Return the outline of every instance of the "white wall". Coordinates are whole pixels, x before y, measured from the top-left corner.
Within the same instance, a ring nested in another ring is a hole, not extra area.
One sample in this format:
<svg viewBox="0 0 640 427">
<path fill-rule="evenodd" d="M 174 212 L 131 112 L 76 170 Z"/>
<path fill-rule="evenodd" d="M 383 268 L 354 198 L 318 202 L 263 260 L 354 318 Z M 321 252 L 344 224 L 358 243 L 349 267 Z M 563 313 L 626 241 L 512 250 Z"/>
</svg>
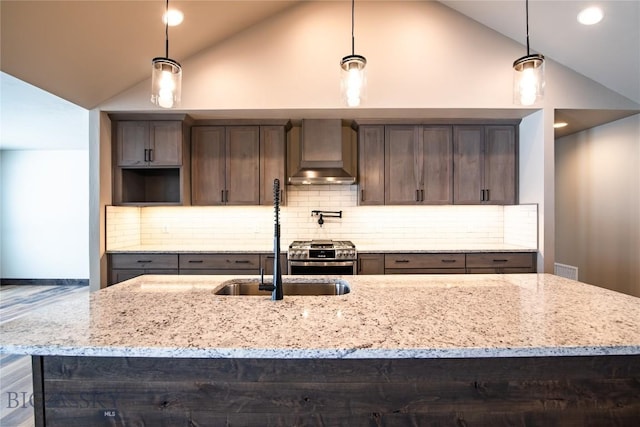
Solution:
<svg viewBox="0 0 640 427">
<path fill-rule="evenodd" d="M 556 260 L 561 263 L 577 266 L 579 270 L 579 280 L 640 297 L 640 114 L 556 140 Z"/>
<path fill-rule="evenodd" d="M 3 150 L 0 159 L 0 178 L 1 187 L 0 204 L 1 268 L 0 277 L 4 279 L 85 279 L 89 278 L 88 227 L 89 212 L 88 183 L 88 150 Z"/>
</svg>

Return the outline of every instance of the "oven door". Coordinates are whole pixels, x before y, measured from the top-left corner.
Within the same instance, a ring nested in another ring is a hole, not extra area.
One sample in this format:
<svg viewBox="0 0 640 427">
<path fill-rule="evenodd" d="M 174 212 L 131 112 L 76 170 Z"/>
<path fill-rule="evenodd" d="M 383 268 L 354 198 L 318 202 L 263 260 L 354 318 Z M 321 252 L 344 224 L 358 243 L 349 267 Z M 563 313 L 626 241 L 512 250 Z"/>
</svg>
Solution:
<svg viewBox="0 0 640 427">
<path fill-rule="evenodd" d="M 356 261 L 353 260 L 349 261 L 296 261 L 292 260 L 288 262 L 288 275 L 356 275 Z"/>
</svg>

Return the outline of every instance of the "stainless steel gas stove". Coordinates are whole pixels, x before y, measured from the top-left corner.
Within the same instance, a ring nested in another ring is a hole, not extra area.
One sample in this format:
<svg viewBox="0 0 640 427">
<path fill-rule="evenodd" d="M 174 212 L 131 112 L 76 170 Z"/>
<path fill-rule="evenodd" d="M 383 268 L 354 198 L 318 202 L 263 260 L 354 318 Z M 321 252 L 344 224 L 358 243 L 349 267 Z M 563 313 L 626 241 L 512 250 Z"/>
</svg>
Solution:
<svg viewBox="0 0 640 427">
<path fill-rule="evenodd" d="M 356 274 L 357 258 L 357 252 L 354 244 L 349 241 L 317 240 L 309 241 L 294 241 L 289 245 L 288 254 L 288 273 L 291 275 L 351 275 Z"/>
</svg>

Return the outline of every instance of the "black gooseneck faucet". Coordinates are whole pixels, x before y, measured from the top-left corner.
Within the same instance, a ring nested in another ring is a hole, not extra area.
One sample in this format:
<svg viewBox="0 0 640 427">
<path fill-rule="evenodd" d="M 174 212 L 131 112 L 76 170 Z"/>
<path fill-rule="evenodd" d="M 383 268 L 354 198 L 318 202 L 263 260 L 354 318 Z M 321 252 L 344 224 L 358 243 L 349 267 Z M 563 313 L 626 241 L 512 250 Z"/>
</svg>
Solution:
<svg viewBox="0 0 640 427">
<path fill-rule="evenodd" d="M 282 274 L 280 262 L 280 223 L 279 219 L 280 191 L 280 183 L 279 179 L 274 179 L 273 189 L 274 193 L 274 212 L 275 216 L 274 233 L 274 257 L 273 280 L 273 284 L 264 284 L 262 279 L 258 289 L 272 291 L 272 300 L 283 300 Z"/>
</svg>

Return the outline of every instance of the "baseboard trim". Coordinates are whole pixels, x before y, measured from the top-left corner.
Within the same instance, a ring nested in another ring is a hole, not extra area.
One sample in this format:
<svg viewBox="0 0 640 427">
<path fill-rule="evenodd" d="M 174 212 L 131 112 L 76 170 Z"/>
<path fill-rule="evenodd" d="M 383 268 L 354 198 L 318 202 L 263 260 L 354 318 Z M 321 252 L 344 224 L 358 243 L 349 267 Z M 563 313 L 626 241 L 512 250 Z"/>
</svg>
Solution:
<svg viewBox="0 0 640 427">
<path fill-rule="evenodd" d="M 18 285 L 20 286 L 27 285 L 50 286 L 89 286 L 89 279 L 20 279 L 0 278 L 0 286 Z"/>
</svg>

